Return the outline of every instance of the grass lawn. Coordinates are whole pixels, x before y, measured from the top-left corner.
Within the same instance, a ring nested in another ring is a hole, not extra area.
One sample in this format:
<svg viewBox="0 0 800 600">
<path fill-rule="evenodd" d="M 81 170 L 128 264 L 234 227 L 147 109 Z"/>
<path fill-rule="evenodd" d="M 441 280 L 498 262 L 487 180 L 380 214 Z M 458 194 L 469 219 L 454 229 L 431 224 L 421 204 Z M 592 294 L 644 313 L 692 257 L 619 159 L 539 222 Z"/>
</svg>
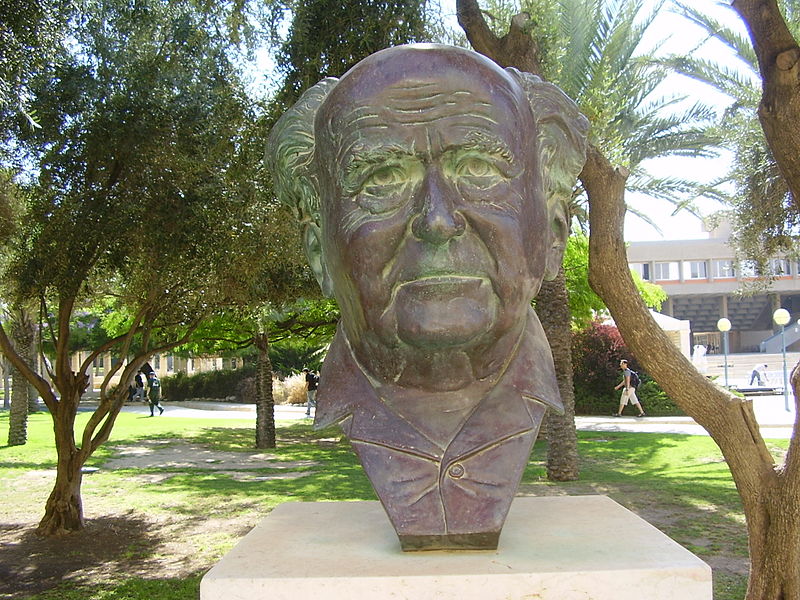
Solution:
<svg viewBox="0 0 800 600">
<path fill-rule="evenodd" d="M 314 432 L 308 423 L 279 422 L 277 450 L 253 450 L 253 423 L 232 420 L 153 418 L 122 412 L 109 442 L 86 465 L 98 469 L 84 475 L 82 495 L 87 529 L 63 540 L 42 540 L 33 535 L 54 479 L 55 458 L 49 414 L 30 416 L 28 445 L 14 447 L 0 446 L 0 534 L 0 599 L 44 600 L 197 600 L 200 577 L 275 506 L 285 501 L 372 500 L 376 498 L 353 453 L 336 428 Z M 709 437 L 699 436 L 579 432 L 582 472 L 581 481 L 555 484 L 546 481 L 543 463 L 545 446 L 538 442 L 519 492 L 526 495 L 605 494 L 632 510 L 713 565 L 715 582 L 715 600 L 740 600 L 743 596 L 747 570 L 746 534 L 739 499 L 720 453 Z M 0 413 L 0 441 L 7 439 L 8 413 Z M 770 442 L 777 454 L 783 451 L 788 441 Z M 89 417 L 82 412 L 79 423 Z"/>
</svg>

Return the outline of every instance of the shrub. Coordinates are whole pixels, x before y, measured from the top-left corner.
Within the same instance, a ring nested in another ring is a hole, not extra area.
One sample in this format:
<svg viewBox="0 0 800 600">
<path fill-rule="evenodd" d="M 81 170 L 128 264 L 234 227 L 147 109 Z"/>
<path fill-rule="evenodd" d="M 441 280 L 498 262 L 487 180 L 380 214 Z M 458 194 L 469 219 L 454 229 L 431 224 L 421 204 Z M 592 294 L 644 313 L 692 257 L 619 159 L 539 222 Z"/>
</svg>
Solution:
<svg viewBox="0 0 800 600">
<path fill-rule="evenodd" d="M 256 403 L 256 378 L 253 376 L 244 378 L 237 387 L 236 397 L 240 402 L 251 403 Z M 276 405 L 288 403 L 288 396 L 286 387 L 283 381 L 279 380 L 277 377 L 273 377 L 272 384 L 273 401 Z"/>
<path fill-rule="evenodd" d="M 642 381 L 637 391 L 637 395 L 645 411 L 652 415 L 674 415 L 683 414 L 652 378 L 641 370 L 635 357 L 630 354 L 616 326 L 602 324 L 596 321 L 581 331 L 573 332 L 572 342 L 573 374 L 576 414 L 593 415 L 615 413 L 619 406 L 620 391 L 613 388 L 622 380 L 618 362 L 623 358 L 629 360 L 629 367 L 638 373 Z"/>
<path fill-rule="evenodd" d="M 240 387 L 239 383 L 245 378 L 254 376 L 254 367 L 248 365 L 239 369 L 229 370 L 217 370 L 200 373 L 190 376 L 184 373 L 178 373 L 172 376 L 165 377 L 162 381 L 162 390 L 165 399 L 171 401 L 182 401 L 194 398 L 217 398 L 222 399 L 239 394 Z"/>
<path fill-rule="evenodd" d="M 303 373 L 299 373 L 286 378 L 283 383 L 286 391 L 286 403 L 296 405 L 304 405 L 307 401 L 305 376 Z"/>
</svg>

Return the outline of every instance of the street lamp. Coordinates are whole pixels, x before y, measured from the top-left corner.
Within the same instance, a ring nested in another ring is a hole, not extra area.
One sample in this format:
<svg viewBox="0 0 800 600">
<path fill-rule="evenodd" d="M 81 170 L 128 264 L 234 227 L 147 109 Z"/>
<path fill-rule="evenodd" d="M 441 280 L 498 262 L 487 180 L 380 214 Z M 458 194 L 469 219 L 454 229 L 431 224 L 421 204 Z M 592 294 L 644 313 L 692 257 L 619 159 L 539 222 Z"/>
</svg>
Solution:
<svg viewBox="0 0 800 600">
<path fill-rule="evenodd" d="M 773 313 L 773 320 L 776 324 L 781 326 L 781 335 L 783 364 L 783 376 L 784 394 L 785 410 L 789 412 L 788 389 L 788 383 L 786 357 L 785 330 L 785 326 L 790 320 L 790 314 L 786 309 L 780 308 Z"/>
<path fill-rule="evenodd" d="M 717 321 L 717 329 L 723 333 L 724 370 L 725 382 L 725 386 L 727 389 L 729 384 L 728 379 L 728 333 L 731 328 L 731 321 L 728 319 L 723 317 Z"/>
</svg>

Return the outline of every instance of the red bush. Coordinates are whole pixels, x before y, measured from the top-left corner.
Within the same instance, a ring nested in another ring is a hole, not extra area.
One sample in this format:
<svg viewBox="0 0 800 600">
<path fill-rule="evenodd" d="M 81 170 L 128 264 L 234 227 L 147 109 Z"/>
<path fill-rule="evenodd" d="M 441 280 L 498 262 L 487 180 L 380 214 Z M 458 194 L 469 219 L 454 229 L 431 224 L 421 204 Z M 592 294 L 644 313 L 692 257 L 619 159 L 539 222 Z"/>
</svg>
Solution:
<svg viewBox="0 0 800 600">
<path fill-rule="evenodd" d="M 574 376 L 574 383 L 576 390 L 582 389 L 595 395 L 604 395 L 608 392 L 613 392 L 613 388 L 621 379 L 621 372 L 619 368 L 620 359 L 627 359 L 632 370 L 640 371 L 635 359 L 629 352 L 616 326 L 603 324 L 598 321 L 593 321 L 584 331 L 574 332 L 572 340 L 572 351 Z"/>
</svg>

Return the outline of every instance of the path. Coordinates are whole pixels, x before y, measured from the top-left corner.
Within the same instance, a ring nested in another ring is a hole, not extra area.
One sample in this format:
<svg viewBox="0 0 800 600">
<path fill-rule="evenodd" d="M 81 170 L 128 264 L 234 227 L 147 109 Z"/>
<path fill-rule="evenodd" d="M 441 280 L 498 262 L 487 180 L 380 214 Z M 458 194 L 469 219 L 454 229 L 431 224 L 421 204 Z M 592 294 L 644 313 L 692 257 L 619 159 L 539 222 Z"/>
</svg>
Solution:
<svg viewBox="0 0 800 600">
<path fill-rule="evenodd" d="M 582 431 L 613 431 L 707 435 L 704 429 L 689 417 L 647 417 L 643 418 L 629 417 L 616 418 L 610 416 L 576 416 L 576 428 Z M 785 410 L 783 395 L 748 397 L 753 403 L 756 416 L 765 439 L 785 439 L 790 437 L 795 418 L 793 397 L 789 397 L 790 412 Z M 163 417 L 177 417 L 255 420 L 255 405 L 233 403 L 188 401 L 177 403 L 163 403 L 165 410 Z M 305 418 L 305 406 L 275 405 L 275 420 L 293 420 Z M 149 419 L 149 407 L 145 404 L 125 405 L 122 411 L 139 414 Z"/>
</svg>

